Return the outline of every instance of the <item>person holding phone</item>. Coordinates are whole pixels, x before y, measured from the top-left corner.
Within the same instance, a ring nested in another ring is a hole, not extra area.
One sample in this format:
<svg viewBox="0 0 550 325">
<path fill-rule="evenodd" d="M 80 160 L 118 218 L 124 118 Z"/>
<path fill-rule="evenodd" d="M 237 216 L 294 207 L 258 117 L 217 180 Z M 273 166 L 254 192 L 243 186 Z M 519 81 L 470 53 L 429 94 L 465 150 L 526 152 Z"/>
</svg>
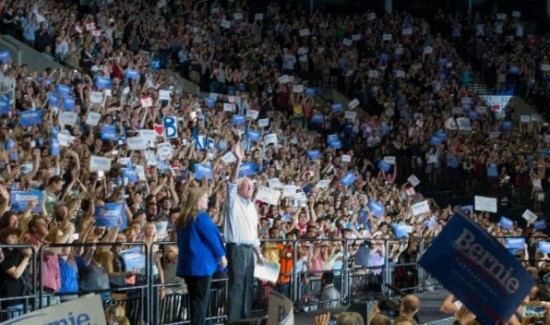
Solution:
<svg viewBox="0 0 550 325">
<path fill-rule="evenodd" d="M 177 240 L 179 254 L 176 275 L 185 279 L 190 297 L 190 308 L 191 324 L 202 325 L 205 320 L 210 294 L 210 288 L 213 275 L 217 269 L 218 265 L 225 269 L 227 265 L 223 240 L 218 229 L 206 212 L 208 207 L 208 196 L 207 189 L 200 187 L 190 188 L 186 204 L 176 222 Z"/>
</svg>

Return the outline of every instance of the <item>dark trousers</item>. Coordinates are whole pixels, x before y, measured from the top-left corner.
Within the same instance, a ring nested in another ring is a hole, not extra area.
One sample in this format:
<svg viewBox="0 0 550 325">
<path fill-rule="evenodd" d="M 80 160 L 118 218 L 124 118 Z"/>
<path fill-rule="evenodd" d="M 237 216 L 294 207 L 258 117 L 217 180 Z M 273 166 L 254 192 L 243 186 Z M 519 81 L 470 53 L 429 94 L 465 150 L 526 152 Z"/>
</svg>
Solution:
<svg viewBox="0 0 550 325">
<path fill-rule="evenodd" d="M 252 246 L 243 245 L 227 244 L 227 252 L 229 275 L 229 310 L 228 321 L 233 321 L 245 318 L 249 318 L 251 313 L 253 299 L 254 269 L 254 251 Z"/>
<path fill-rule="evenodd" d="M 203 325 L 205 321 L 209 302 L 210 294 L 210 289 L 212 278 L 212 276 L 184 276 L 188 291 L 190 303 L 190 316 L 191 324 Z"/>
</svg>

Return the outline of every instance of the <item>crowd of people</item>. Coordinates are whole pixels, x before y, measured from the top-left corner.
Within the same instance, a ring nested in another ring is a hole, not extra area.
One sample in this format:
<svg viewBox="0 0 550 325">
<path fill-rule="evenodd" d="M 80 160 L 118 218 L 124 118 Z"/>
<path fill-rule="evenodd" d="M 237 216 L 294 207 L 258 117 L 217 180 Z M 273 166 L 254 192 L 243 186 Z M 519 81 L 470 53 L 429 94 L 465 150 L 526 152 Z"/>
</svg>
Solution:
<svg viewBox="0 0 550 325">
<path fill-rule="evenodd" d="M 511 49 L 519 47 L 542 54 L 547 49 L 543 38 L 534 42 L 519 33 L 520 18 L 502 21 L 496 16 L 436 16 L 436 22 L 452 26 L 450 35 L 440 34 L 444 29 L 405 13 L 382 15 L 370 12 L 343 17 L 318 11 L 312 13 L 274 5 L 259 9 L 239 0 L 231 3 L 178 1 L 94 2 L 74 7 L 56 1 L 4 1 L 1 18 L 1 32 L 19 37 L 47 57 L 78 69 L 34 71 L 26 64 L 18 65 L 5 52 L 1 52 L 0 91 L 0 163 L 3 167 L 0 182 L 0 245 L 31 244 L 36 250 L 51 243 L 75 243 L 75 248 L 44 248 L 40 280 L 50 304 L 59 299 L 71 299 L 79 292 L 99 291 L 109 301 L 112 289 L 143 284 L 144 268 L 127 268 L 121 258 L 122 247 L 79 245 L 105 242 L 131 243 L 155 252 L 151 267 L 157 285 L 167 284 L 181 276 L 200 276 L 175 267 L 179 254 L 177 245 L 155 245 L 156 241 L 170 241 L 190 221 L 177 222 L 180 216 L 190 217 L 188 194 L 202 187 L 209 198 L 203 208 L 230 244 L 226 262 L 216 252 L 214 265 L 227 266 L 235 280 L 236 265 L 258 259 L 282 264 L 276 289 L 288 294 L 292 271 L 303 275 L 304 283 L 329 271 L 338 276 L 343 268 L 352 267 L 357 274 L 380 278 L 385 261 L 397 264 L 415 262 L 420 252 L 417 238 L 429 239 L 438 234 L 452 215 L 455 207 L 441 206 L 418 191 L 425 183 L 497 198 L 501 205 L 522 204 L 537 212 L 543 206 L 548 189 L 548 125 L 536 114 L 528 122 L 512 119 L 513 104 L 494 109 L 467 87 L 472 68 L 456 54 L 456 39 L 473 27 L 468 43 L 486 65 L 534 79 L 529 92 L 546 91 L 548 72 L 539 69 L 546 59 L 526 55 L 511 60 Z M 524 228 L 497 222 L 494 215 L 465 206 L 472 218 L 496 237 L 518 236 L 533 239 L 524 249 L 510 248 L 542 278 L 548 272 L 547 253 L 537 250 L 537 242 L 546 239 L 543 224 L 531 222 Z M 0 257 L 0 285 L 1 297 L 17 297 L 30 294 L 32 250 L 3 248 Z M 258 246 L 233 228 L 223 229 L 236 214 L 227 211 L 228 183 L 248 188 L 247 200 L 254 199 L 258 218 L 258 238 L 267 241 Z M 349 104 L 318 101 L 316 87 L 339 88 L 353 100 Z M 166 71 L 170 67 L 197 83 L 206 94 L 201 97 L 184 92 L 183 86 Z M 234 319 L 249 315 L 250 286 L 245 282 L 246 300 L 232 299 Z M 493 33 L 504 38 L 515 32 L 513 43 L 503 43 L 501 51 L 486 47 Z M 24 303 L 16 299 L 1 302 L 10 317 L 24 310 Z M 407 270 L 395 270 L 403 287 L 418 285 Z M 246 254 L 247 261 L 231 258 L 231 254 Z M 295 247 L 289 243 L 298 239 L 309 239 Z M 350 240 L 347 257 L 342 239 Z M 160 288 L 157 296 L 162 299 L 168 289 Z M 244 185 L 234 178 L 247 176 Z M 107 221 L 113 214 L 121 221 Z"/>
</svg>

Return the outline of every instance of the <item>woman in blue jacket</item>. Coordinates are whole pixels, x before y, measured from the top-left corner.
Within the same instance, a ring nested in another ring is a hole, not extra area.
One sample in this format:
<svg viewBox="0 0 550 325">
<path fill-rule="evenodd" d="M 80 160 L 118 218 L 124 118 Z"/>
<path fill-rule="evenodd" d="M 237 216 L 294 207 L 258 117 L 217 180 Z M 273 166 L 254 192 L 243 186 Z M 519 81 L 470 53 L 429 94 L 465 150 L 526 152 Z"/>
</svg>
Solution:
<svg viewBox="0 0 550 325">
<path fill-rule="evenodd" d="M 224 269 L 227 265 L 224 244 L 218 229 L 206 212 L 208 205 L 207 189 L 198 187 L 190 189 L 185 207 L 176 222 L 178 248 L 179 252 L 177 270 L 177 275 L 184 278 L 189 292 L 191 324 L 202 325 L 206 317 L 210 287 L 213 275 L 219 265 Z"/>
</svg>

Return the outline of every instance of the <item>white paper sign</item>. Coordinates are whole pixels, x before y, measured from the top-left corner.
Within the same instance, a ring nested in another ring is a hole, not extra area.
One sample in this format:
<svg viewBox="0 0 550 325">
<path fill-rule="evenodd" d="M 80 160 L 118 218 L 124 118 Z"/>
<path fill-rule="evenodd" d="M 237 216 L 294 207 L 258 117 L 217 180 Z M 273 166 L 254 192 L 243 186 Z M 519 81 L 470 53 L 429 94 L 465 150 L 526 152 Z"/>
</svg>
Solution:
<svg viewBox="0 0 550 325">
<path fill-rule="evenodd" d="M 168 90 L 159 90 L 159 99 L 162 100 L 170 101 L 171 99 L 171 95 L 172 91 Z"/>
<path fill-rule="evenodd" d="M 147 142 L 155 142 L 157 137 L 155 130 L 144 129 L 140 129 L 139 131 L 140 137 L 141 137 Z"/>
<path fill-rule="evenodd" d="M 234 110 L 234 104 L 232 103 L 223 103 L 223 111 L 226 112 L 233 112 Z"/>
<path fill-rule="evenodd" d="M 528 209 L 522 214 L 522 218 L 524 218 L 529 224 L 533 224 L 538 218 L 538 216 L 534 213 Z"/>
<path fill-rule="evenodd" d="M 61 132 L 59 133 L 58 134 L 58 139 L 59 145 L 63 147 L 67 147 L 71 145 L 75 138 L 74 136 L 66 134 L 62 132 Z"/>
<path fill-rule="evenodd" d="M 278 82 L 281 84 L 285 84 L 290 82 L 290 79 L 288 75 L 283 75 L 278 78 Z"/>
<path fill-rule="evenodd" d="M 233 152 L 230 151 L 228 152 L 222 156 L 222 160 L 225 164 L 229 165 L 236 161 L 236 157 L 233 153 Z"/>
<path fill-rule="evenodd" d="M 521 12 L 519 11 L 512 11 L 512 17 L 516 18 L 520 18 L 521 16 Z"/>
<path fill-rule="evenodd" d="M 386 156 L 383 158 L 384 162 L 386 162 L 388 164 L 394 165 L 396 161 L 396 157 L 394 156 Z"/>
<path fill-rule="evenodd" d="M 296 93 L 302 93 L 304 89 L 303 86 L 304 85 L 293 85 L 293 92 Z"/>
<path fill-rule="evenodd" d="M 100 295 L 92 294 L 73 300 L 49 307 L 40 309 L 30 313 L 26 313 L 10 320 L 6 323 L 13 324 L 83 324 L 106 325 L 106 319 L 102 301 Z"/>
<path fill-rule="evenodd" d="M 140 98 L 140 102 L 142 107 L 145 108 L 153 106 L 153 102 L 151 97 L 149 96 L 145 96 L 147 97 L 142 97 Z"/>
<path fill-rule="evenodd" d="M 346 111 L 345 114 L 345 119 L 349 119 L 353 121 L 357 118 L 356 117 L 357 113 L 354 111 Z"/>
<path fill-rule="evenodd" d="M 263 127 L 267 127 L 269 124 L 269 118 L 265 118 L 263 119 L 259 119 L 258 122 L 258 127 L 263 128 Z"/>
<path fill-rule="evenodd" d="M 347 46 L 351 46 L 352 44 L 352 40 L 347 38 L 344 38 L 343 43 L 343 45 Z"/>
<path fill-rule="evenodd" d="M 356 98 L 353 99 L 353 100 L 348 103 L 348 108 L 350 109 L 354 109 L 356 107 L 360 104 L 359 100 Z"/>
<path fill-rule="evenodd" d="M 493 213 L 497 213 L 497 199 L 495 198 L 480 196 L 475 196 L 474 199 L 475 210 L 478 211 L 484 211 Z"/>
<path fill-rule="evenodd" d="M 110 171 L 111 167 L 111 160 L 112 159 L 99 156 L 92 155 L 90 158 L 90 165 L 89 167 L 91 172 L 100 171 Z"/>
<path fill-rule="evenodd" d="M 248 109 L 246 113 L 246 118 L 249 119 L 256 120 L 258 118 L 259 112 L 260 111 L 249 109 Z"/>
<path fill-rule="evenodd" d="M 97 126 L 98 125 L 101 118 L 101 114 L 93 112 L 89 112 L 87 115 L 87 120 L 86 118 L 85 124 L 93 126 Z"/>
<path fill-rule="evenodd" d="M 145 169 L 144 166 L 140 165 L 136 165 L 135 168 L 135 170 L 137 174 L 140 181 L 146 181 Z"/>
<path fill-rule="evenodd" d="M 362 35 L 360 34 L 353 34 L 351 37 L 352 40 L 354 41 L 358 41 L 360 40 Z"/>
<path fill-rule="evenodd" d="M 341 160 L 343 162 L 351 162 L 351 156 L 349 155 L 342 155 Z"/>
<path fill-rule="evenodd" d="M 550 64 L 541 64 L 540 67 L 541 67 L 541 71 L 550 71 Z"/>
<path fill-rule="evenodd" d="M 264 14 L 262 13 L 256 13 L 255 16 L 254 20 L 255 19 L 257 21 L 262 21 L 264 18 Z"/>
<path fill-rule="evenodd" d="M 168 160 L 172 158 L 173 153 L 173 149 L 172 145 L 168 142 L 160 143 L 157 147 L 157 154 L 156 152 L 157 157 L 161 160 Z"/>
<path fill-rule="evenodd" d="M 58 117 L 60 125 L 63 127 L 66 125 L 75 126 L 77 122 L 78 118 L 77 114 L 76 112 L 62 111 L 64 112 L 60 112 Z"/>
<path fill-rule="evenodd" d="M 420 185 L 420 181 L 415 175 L 411 175 L 407 180 L 409 184 L 410 184 L 414 187 L 416 187 L 419 183 Z"/>
<path fill-rule="evenodd" d="M 429 46 L 427 46 L 426 48 L 425 46 L 423 53 L 427 55 L 428 54 L 432 54 L 433 52 L 433 48 Z"/>
<path fill-rule="evenodd" d="M 392 34 L 386 33 L 384 33 L 383 36 L 383 41 L 391 41 L 392 39 Z"/>
<path fill-rule="evenodd" d="M 129 137 L 126 139 L 128 150 L 137 150 L 135 151 L 142 150 L 146 150 L 147 148 L 147 143 L 148 143 L 143 137 L 139 136 L 135 137 Z"/>
<path fill-rule="evenodd" d="M 278 141 L 277 138 L 277 134 L 269 134 L 264 137 L 264 141 L 265 145 L 271 145 L 269 144 L 277 145 Z"/>
<path fill-rule="evenodd" d="M 278 178 L 272 178 L 268 180 L 268 186 L 272 188 L 282 188 L 283 184 L 281 182 Z"/>
<path fill-rule="evenodd" d="M 425 213 L 429 213 L 430 211 L 428 200 L 425 200 L 412 205 L 411 204 L 411 208 L 413 216 L 416 216 Z"/>
<path fill-rule="evenodd" d="M 243 14 L 239 12 L 237 12 L 233 14 L 233 18 L 236 20 L 242 20 L 243 18 Z"/>
<path fill-rule="evenodd" d="M 281 191 L 277 190 L 273 188 L 263 186 L 262 185 L 257 192 L 256 196 L 256 200 L 258 200 L 267 203 L 271 205 L 278 205 L 280 196 L 281 196 Z"/>
<path fill-rule="evenodd" d="M 303 29 L 299 31 L 299 33 L 300 37 L 309 36 L 310 34 L 310 30 L 308 29 Z"/>
<path fill-rule="evenodd" d="M 122 157 L 118 159 L 117 163 L 124 166 L 129 166 L 131 163 L 131 157 Z"/>
<path fill-rule="evenodd" d="M 282 188 L 282 197 L 292 197 L 297 194 L 298 188 L 298 187 L 294 185 L 283 185 Z"/>
<path fill-rule="evenodd" d="M 229 29 L 231 26 L 231 22 L 225 19 L 222 19 L 221 24 L 220 22 L 220 26 L 226 29 Z"/>
<path fill-rule="evenodd" d="M 265 262 L 261 264 L 256 264 L 254 270 L 254 277 L 259 279 L 273 283 L 277 283 L 278 277 L 279 277 L 280 265 L 279 263 L 269 262 Z"/>
<path fill-rule="evenodd" d="M 410 28 L 403 28 L 402 31 L 402 35 L 412 35 L 412 28 L 408 27 Z"/>
<path fill-rule="evenodd" d="M 315 188 L 319 188 L 321 189 L 326 188 L 330 185 L 331 181 L 330 179 L 323 179 L 325 180 L 321 180 L 316 184 Z"/>
<path fill-rule="evenodd" d="M 523 123 L 529 123 L 531 119 L 529 115 L 521 115 L 520 118 L 520 122 Z"/>
<path fill-rule="evenodd" d="M 101 92 L 92 92 L 90 96 L 90 101 L 95 104 L 101 104 L 103 100 L 103 93 Z"/>
</svg>

